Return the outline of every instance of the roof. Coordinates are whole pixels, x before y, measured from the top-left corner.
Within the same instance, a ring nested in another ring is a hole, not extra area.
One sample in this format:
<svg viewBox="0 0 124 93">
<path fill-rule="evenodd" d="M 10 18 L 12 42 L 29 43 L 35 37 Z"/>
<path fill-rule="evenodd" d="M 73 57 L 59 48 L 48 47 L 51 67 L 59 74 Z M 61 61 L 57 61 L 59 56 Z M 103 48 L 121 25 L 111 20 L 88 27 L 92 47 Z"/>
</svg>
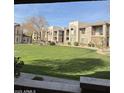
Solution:
<svg viewBox="0 0 124 93">
<path fill-rule="evenodd" d="M 24 34 L 23 33 L 23 37 L 31 37 L 31 36 Z"/>
<path fill-rule="evenodd" d="M 97 25 L 110 24 L 110 22 L 108 21 L 97 21 L 99 22 L 91 23 L 89 24 L 93 26 Z"/>
</svg>

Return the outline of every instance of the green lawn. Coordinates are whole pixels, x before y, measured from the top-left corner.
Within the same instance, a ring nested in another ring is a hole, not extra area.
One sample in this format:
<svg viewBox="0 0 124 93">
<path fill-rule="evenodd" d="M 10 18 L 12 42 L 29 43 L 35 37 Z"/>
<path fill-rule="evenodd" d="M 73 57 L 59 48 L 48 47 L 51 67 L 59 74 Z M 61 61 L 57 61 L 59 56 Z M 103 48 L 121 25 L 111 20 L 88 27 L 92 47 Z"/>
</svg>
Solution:
<svg viewBox="0 0 124 93">
<path fill-rule="evenodd" d="M 86 49 L 78 48 L 65 47 L 57 46 L 49 46 L 31 45 L 26 45 L 16 44 L 15 47 L 15 56 L 19 56 L 25 63 L 25 65 L 22 70 L 24 72 L 30 73 L 47 75 L 52 76 L 65 78 L 74 79 L 79 79 L 80 76 L 88 76 L 92 77 L 109 79 L 109 56 L 108 56 L 97 54 L 95 50 Z"/>
</svg>

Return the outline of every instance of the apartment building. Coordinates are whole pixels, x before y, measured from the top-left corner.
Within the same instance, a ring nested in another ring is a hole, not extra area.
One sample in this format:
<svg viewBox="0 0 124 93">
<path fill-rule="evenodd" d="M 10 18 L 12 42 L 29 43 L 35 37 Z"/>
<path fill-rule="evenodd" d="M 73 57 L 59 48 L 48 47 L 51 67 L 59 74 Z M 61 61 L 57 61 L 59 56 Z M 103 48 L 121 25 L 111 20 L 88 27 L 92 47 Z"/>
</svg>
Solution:
<svg viewBox="0 0 124 93">
<path fill-rule="evenodd" d="M 84 23 L 77 21 L 72 21 L 74 22 L 70 22 L 69 25 L 69 39 L 68 41 L 72 44 L 70 45 L 74 45 L 74 42 L 78 42 L 80 46 L 81 45 L 87 45 L 91 44 L 91 48 L 93 45 L 93 47 L 97 47 L 101 46 L 105 47 L 109 47 L 109 33 L 110 23 L 108 22 L 104 22 L 88 23 Z"/>
<path fill-rule="evenodd" d="M 28 43 L 32 43 L 32 37 L 27 35 L 25 35 L 27 34 L 23 32 L 23 29 L 21 25 L 17 23 L 14 23 L 14 42 L 15 44 L 19 44 L 26 43 L 27 44 Z"/>
<path fill-rule="evenodd" d="M 48 39 L 46 40 L 51 41 L 58 43 L 63 43 L 64 41 L 64 28 L 57 26 L 50 26 L 49 28 L 48 26 L 47 37 Z"/>
<path fill-rule="evenodd" d="M 35 43 L 36 43 L 40 42 L 45 41 L 46 29 L 42 29 L 41 31 L 33 31 L 32 37 L 32 41 Z"/>
<path fill-rule="evenodd" d="M 24 44 L 28 44 L 32 43 L 32 37 L 28 35 L 24 34 L 23 33 L 22 43 Z"/>
<path fill-rule="evenodd" d="M 89 41 L 87 41 L 88 39 L 87 36 L 89 36 L 87 32 L 87 34 L 85 33 L 86 27 L 88 24 L 87 23 L 83 23 L 78 21 L 72 21 L 74 22 L 70 22 L 69 25 L 69 33 L 70 31 L 69 36 L 69 40 L 72 46 L 73 44 L 74 46 L 74 42 L 83 43 L 81 42 L 85 43 Z M 85 39 L 86 37 L 87 39 Z"/>
<path fill-rule="evenodd" d="M 91 24 L 91 42 L 97 47 L 99 47 L 100 44 L 103 48 L 109 47 L 109 35 L 110 27 L 110 23 L 108 22 L 96 22 L 98 23 Z"/>
<path fill-rule="evenodd" d="M 20 24 L 14 23 L 14 43 L 22 43 L 23 33 L 23 31 Z"/>
<path fill-rule="evenodd" d="M 23 30 L 20 24 L 15 24 L 14 27 L 14 42 L 17 43 L 31 43 L 32 41 L 34 42 L 38 42 L 38 43 L 43 41 L 44 42 L 51 41 L 57 43 L 66 44 L 70 43 L 73 46 L 76 41 L 80 46 L 81 46 L 100 47 L 105 48 L 109 47 L 109 37 L 110 23 L 106 21 L 99 22 L 93 23 L 85 23 L 77 21 L 73 21 L 69 23 L 68 27 L 64 28 L 64 27 L 55 26 L 51 26 L 46 29 L 42 29 L 40 32 L 34 31 L 32 36 L 28 36 L 23 33 Z"/>
</svg>

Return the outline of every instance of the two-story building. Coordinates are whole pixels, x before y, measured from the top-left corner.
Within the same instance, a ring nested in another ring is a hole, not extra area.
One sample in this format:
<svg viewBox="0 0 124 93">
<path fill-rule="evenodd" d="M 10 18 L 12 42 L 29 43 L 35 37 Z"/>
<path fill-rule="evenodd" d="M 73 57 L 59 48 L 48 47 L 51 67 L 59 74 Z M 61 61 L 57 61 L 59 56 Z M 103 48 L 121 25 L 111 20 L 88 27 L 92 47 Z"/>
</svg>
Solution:
<svg viewBox="0 0 124 93">
<path fill-rule="evenodd" d="M 23 29 L 21 25 L 20 24 L 14 23 L 14 43 L 17 44 L 24 44 L 22 43 L 28 44 L 32 43 L 32 36 L 26 35 L 27 34 L 23 32 Z"/>
<path fill-rule="evenodd" d="M 64 28 L 57 26 L 52 26 L 48 27 L 48 33 L 47 31 L 48 37 L 48 41 L 52 41 L 58 43 L 63 43 L 64 41 Z"/>
<path fill-rule="evenodd" d="M 105 47 L 109 47 L 109 32 L 110 24 L 111 23 L 107 22 L 102 21 L 104 22 L 89 23 L 84 23 L 77 21 L 72 21 L 74 22 L 70 22 L 69 25 L 68 34 L 69 32 L 68 42 L 70 42 L 72 46 L 73 45 L 74 45 L 75 42 L 78 42 L 80 46 L 81 45 L 87 45 L 91 44 L 91 46 L 96 47 L 101 47 L 99 46 Z M 65 41 L 66 43 L 67 38 Z M 66 33 L 65 36 L 66 38 Z"/>
<path fill-rule="evenodd" d="M 23 29 L 22 29 L 20 24 L 14 23 L 14 43 L 18 44 L 16 43 L 22 43 L 23 33 Z"/>
<path fill-rule="evenodd" d="M 46 36 L 45 38 L 47 30 L 45 29 L 40 30 L 42 31 L 33 31 L 32 36 L 32 40 L 34 43 L 43 42 L 41 41 L 46 41 Z"/>
</svg>

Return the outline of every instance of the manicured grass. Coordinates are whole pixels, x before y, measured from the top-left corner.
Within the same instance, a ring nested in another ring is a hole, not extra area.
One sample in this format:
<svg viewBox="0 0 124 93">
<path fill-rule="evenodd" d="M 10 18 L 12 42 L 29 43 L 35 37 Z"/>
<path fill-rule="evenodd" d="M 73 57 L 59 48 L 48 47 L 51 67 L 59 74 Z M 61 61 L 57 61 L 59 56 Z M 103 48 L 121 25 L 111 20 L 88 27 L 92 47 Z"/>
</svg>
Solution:
<svg viewBox="0 0 124 93">
<path fill-rule="evenodd" d="M 95 50 L 85 49 L 80 48 L 76 48 L 57 46 L 49 46 L 31 45 L 25 45 L 17 44 L 19 45 L 15 45 L 15 56 L 19 56 L 25 63 L 25 65 L 22 70 L 24 72 L 38 74 L 50 75 L 51 76 L 59 77 L 73 79 L 79 79 L 80 76 L 88 76 L 92 77 L 109 79 L 109 56 L 108 56 L 97 54 Z"/>
</svg>

